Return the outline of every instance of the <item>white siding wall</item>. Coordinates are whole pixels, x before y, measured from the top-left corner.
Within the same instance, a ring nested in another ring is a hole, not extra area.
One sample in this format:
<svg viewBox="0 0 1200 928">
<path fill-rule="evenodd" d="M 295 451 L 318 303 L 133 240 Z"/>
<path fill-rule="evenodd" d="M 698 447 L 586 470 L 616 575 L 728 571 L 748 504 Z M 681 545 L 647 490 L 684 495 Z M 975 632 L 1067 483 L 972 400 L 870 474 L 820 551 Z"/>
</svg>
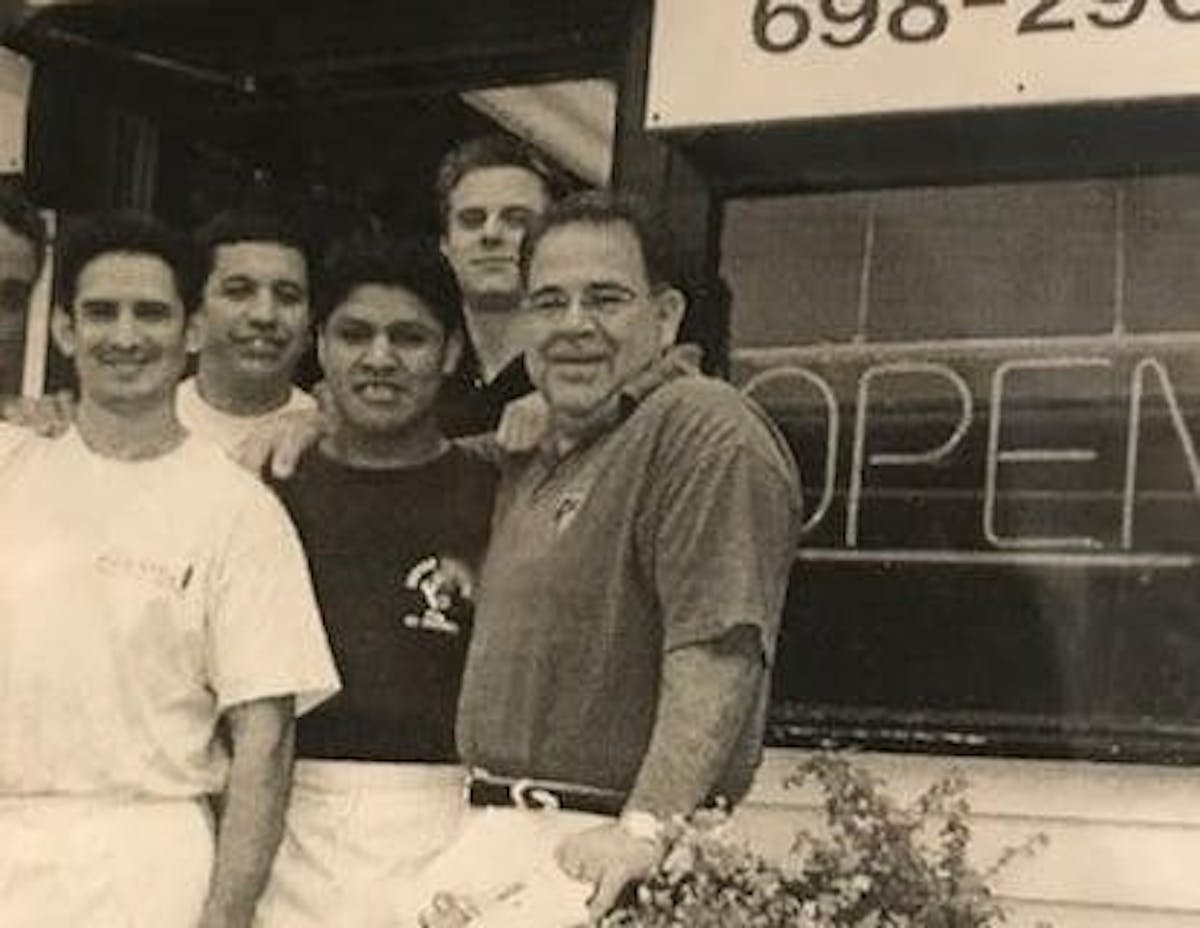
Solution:
<svg viewBox="0 0 1200 928">
<path fill-rule="evenodd" d="M 1044 833 L 1050 842 L 1032 858 L 1017 861 L 998 879 L 997 888 L 1012 912 L 1011 925 L 1028 928 L 1046 920 L 1056 928 L 1181 928 L 1200 925 L 1200 770 L 1118 764 L 873 754 L 856 754 L 857 761 L 883 776 L 897 799 L 910 798 L 955 766 L 969 777 L 977 862 L 986 867 L 1005 847 L 1019 844 L 1033 834 Z M 781 785 L 804 752 L 770 749 L 754 788 L 738 814 L 751 845 L 768 854 L 784 853 L 797 826 L 815 826 L 820 820 L 819 793 L 785 788 Z"/>
</svg>

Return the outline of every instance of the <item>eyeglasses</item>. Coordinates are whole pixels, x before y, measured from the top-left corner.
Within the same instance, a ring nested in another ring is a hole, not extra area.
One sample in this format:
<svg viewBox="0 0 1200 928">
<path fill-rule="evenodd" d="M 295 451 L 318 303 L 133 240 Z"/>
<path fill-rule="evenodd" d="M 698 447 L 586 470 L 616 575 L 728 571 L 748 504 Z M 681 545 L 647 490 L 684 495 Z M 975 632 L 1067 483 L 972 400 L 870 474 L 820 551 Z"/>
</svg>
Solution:
<svg viewBox="0 0 1200 928">
<path fill-rule="evenodd" d="M 562 316 L 569 310 L 573 302 L 577 301 L 581 312 L 594 317 L 605 317 L 615 315 L 641 298 L 639 293 L 619 285 L 586 286 L 576 297 L 560 288 L 545 288 L 534 292 L 527 297 L 524 305 L 529 311 L 542 316 Z"/>
</svg>

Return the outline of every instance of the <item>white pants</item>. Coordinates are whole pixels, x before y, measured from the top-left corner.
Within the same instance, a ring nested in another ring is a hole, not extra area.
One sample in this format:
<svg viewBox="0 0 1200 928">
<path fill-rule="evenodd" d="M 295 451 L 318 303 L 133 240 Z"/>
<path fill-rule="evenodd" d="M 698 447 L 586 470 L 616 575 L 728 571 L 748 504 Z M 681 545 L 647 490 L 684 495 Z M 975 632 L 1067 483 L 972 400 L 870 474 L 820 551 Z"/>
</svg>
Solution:
<svg viewBox="0 0 1200 928">
<path fill-rule="evenodd" d="M 118 800 L 90 798 L 0 797 L 0 924 L 7 928 L 191 928 L 198 923 L 209 884 L 214 848 L 211 814 L 205 800 Z"/>
<path fill-rule="evenodd" d="M 553 856 L 559 844 L 567 836 L 613 821 L 610 817 L 562 810 L 485 807 L 470 809 L 459 839 L 429 866 L 415 886 L 414 896 L 405 904 L 404 928 L 417 925 L 416 914 L 429 907 L 435 894 L 445 892 L 470 898 L 481 910 L 480 917 L 471 922 L 471 928 L 566 928 L 587 923 L 587 905 L 593 886 L 565 876 Z"/>
<path fill-rule="evenodd" d="M 427 865 L 457 837 L 466 806 L 464 798 L 465 770 L 453 765 L 302 760 L 296 762 L 284 835 L 269 881 L 257 909 L 256 928 L 391 928 L 398 923 L 399 899 Z"/>
</svg>

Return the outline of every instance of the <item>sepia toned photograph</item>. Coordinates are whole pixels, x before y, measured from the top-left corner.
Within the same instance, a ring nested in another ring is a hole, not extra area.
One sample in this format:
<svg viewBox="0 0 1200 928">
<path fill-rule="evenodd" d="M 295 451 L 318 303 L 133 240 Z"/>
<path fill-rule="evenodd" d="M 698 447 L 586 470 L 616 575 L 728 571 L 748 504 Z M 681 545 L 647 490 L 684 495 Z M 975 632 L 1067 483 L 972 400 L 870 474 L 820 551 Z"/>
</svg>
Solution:
<svg viewBox="0 0 1200 928">
<path fill-rule="evenodd" d="M 0 927 L 47 928 L 1181 928 L 1200 924 L 1200 363 L 1200 0 L 12 0 L 0 4 Z"/>
</svg>

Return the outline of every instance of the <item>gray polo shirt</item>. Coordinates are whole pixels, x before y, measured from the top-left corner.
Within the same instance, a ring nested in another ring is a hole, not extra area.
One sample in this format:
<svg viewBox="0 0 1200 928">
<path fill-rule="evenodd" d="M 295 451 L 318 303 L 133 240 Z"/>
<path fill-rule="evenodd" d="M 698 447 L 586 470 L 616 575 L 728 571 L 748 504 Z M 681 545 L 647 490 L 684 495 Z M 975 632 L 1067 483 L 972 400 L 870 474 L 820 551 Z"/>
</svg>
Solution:
<svg viewBox="0 0 1200 928">
<path fill-rule="evenodd" d="M 729 385 L 665 361 L 626 394 L 622 418 L 613 427 L 560 459 L 545 451 L 506 459 L 497 505 L 491 549 L 481 575 L 476 624 L 459 703 L 458 742 L 464 761 L 501 775 L 555 779 L 628 791 L 638 774 L 653 728 L 664 651 L 715 640 L 737 626 L 758 628 L 765 661 L 771 660 L 800 524 L 800 491 L 795 465 L 783 441 L 758 409 Z M 764 673 L 761 692 L 715 793 L 737 801 L 748 787 L 760 755 L 769 677 Z"/>
</svg>

